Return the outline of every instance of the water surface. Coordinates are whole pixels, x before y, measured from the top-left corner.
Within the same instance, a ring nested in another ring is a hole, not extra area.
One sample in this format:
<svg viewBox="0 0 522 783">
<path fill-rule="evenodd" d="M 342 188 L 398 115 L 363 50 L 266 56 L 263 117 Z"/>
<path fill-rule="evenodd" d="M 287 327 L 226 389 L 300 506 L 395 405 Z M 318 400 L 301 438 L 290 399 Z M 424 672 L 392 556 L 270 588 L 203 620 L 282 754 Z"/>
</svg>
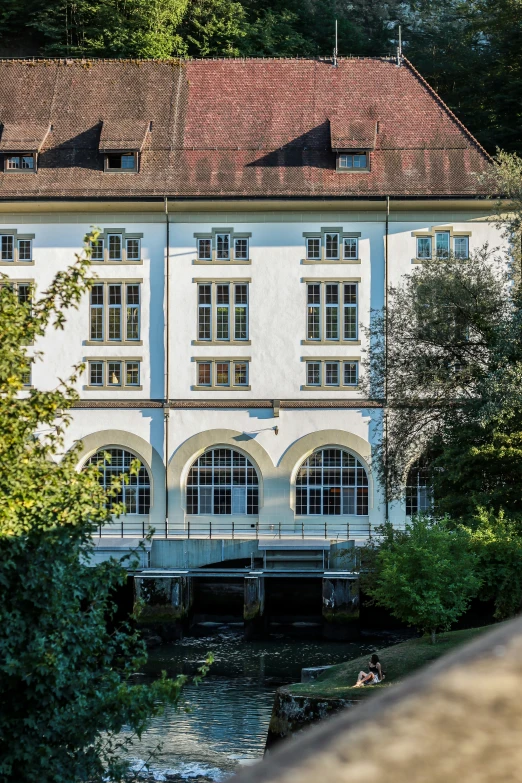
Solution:
<svg viewBox="0 0 522 783">
<path fill-rule="evenodd" d="M 168 780 L 170 775 L 195 783 L 224 780 L 244 765 L 253 763 L 262 758 L 275 690 L 282 684 L 298 681 L 302 667 L 334 664 L 374 650 L 376 646 L 367 640 L 361 643 L 337 643 L 273 637 L 265 641 L 244 641 L 242 631 L 222 627 L 217 633 L 197 638 L 189 638 L 149 651 L 149 661 L 141 676 L 152 679 L 165 669 L 169 675 L 194 673 L 204 660 L 207 652 L 212 652 L 215 659 L 210 672 L 199 686 L 189 685 L 184 688 L 179 710 L 168 708 L 163 716 L 154 719 L 150 728 L 134 746 L 133 759 L 139 768 L 158 745 L 163 746 L 150 766 L 150 773 L 157 780 Z"/>
</svg>

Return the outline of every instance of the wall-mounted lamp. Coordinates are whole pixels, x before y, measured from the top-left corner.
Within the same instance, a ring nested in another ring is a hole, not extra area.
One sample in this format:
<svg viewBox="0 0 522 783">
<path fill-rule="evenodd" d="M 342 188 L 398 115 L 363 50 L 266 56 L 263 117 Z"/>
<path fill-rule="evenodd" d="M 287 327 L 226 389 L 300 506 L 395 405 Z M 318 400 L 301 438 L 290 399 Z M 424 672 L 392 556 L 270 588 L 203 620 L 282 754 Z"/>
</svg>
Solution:
<svg viewBox="0 0 522 783">
<path fill-rule="evenodd" d="M 278 435 L 279 431 L 279 427 L 277 425 L 273 427 L 273 429 L 275 433 L 275 435 Z"/>
</svg>

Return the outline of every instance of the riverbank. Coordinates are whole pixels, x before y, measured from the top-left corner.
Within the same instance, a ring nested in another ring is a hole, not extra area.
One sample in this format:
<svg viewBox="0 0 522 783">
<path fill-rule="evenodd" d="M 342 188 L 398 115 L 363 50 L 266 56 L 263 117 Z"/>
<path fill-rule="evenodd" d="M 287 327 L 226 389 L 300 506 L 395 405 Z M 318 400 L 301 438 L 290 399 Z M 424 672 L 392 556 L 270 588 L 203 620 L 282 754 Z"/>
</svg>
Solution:
<svg viewBox="0 0 522 783">
<path fill-rule="evenodd" d="M 276 693 L 267 740 L 267 748 L 310 725 L 348 707 L 352 707 L 383 689 L 391 687 L 410 674 L 489 630 L 491 626 L 448 632 L 440 635 L 434 645 L 428 637 L 411 639 L 376 651 L 386 675 L 384 682 L 378 685 L 359 688 L 353 687 L 359 672 L 368 670 L 368 655 L 359 656 L 343 663 L 332 666 L 311 682 L 293 684 L 279 689 Z"/>
</svg>

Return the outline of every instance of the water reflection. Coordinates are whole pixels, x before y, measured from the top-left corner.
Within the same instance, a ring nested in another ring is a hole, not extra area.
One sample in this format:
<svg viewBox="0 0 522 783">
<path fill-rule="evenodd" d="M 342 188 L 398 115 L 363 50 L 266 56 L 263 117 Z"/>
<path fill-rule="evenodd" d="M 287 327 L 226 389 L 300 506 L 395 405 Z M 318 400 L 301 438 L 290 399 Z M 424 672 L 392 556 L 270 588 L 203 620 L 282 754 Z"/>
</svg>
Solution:
<svg viewBox="0 0 522 783">
<path fill-rule="evenodd" d="M 144 674 L 152 678 L 165 669 L 171 675 L 195 672 L 210 650 L 216 659 L 209 674 L 199 686 L 190 685 L 184 689 L 181 710 L 168 709 L 163 716 L 155 719 L 133 751 L 136 761 L 148 758 L 152 750 L 161 742 L 162 749 L 151 767 L 157 780 L 168 779 L 166 775 L 175 775 L 180 780 L 190 780 L 194 783 L 205 780 L 221 781 L 244 764 L 252 763 L 262 757 L 275 691 L 280 684 L 299 680 L 301 668 L 337 663 L 373 650 L 374 644 L 334 644 L 329 642 L 274 638 L 260 642 L 244 641 L 242 634 L 230 631 L 203 638 L 189 638 L 150 652 L 150 658 Z"/>
</svg>

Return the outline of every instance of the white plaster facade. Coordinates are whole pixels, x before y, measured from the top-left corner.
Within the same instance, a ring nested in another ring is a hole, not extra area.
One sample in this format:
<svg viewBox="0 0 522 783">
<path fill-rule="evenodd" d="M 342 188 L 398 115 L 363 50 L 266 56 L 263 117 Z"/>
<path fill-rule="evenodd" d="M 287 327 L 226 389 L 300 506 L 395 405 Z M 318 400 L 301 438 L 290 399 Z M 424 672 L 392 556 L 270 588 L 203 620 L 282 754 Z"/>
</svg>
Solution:
<svg viewBox="0 0 522 783">
<path fill-rule="evenodd" d="M 33 368 L 32 384 L 49 390 L 79 362 L 93 358 L 139 358 L 141 365 L 140 389 L 86 389 L 86 378 L 77 386 L 84 408 L 75 408 L 66 444 L 83 440 L 82 462 L 102 447 L 120 446 L 137 455 L 146 467 L 151 481 L 151 514 L 129 515 L 103 530 L 104 535 L 139 535 L 153 525 L 156 536 L 247 537 L 259 535 L 303 535 L 361 539 L 385 517 L 384 496 L 371 475 L 372 450 L 379 440 L 381 409 L 365 404 L 358 389 L 304 389 L 306 357 L 360 359 L 365 343 L 361 329 L 354 343 L 302 344 L 306 337 L 306 280 L 354 281 L 358 282 L 358 321 L 367 326 L 371 311 L 384 304 L 386 222 L 385 201 L 347 202 L 304 203 L 224 204 L 168 203 L 169 247 L 164 203 L 122 204 L 2 203 L 0 215 L 0 231 L 10 229 L 33 236 L 33 264 L 1 264 L 0 272 L 15 280 L 33 280 L 39 292 L 81 252 L 83 235 L 94 225 L 104 230 L 124 227 L 126 232 L 142 234 L 142 263 L 105 262 L 92 268 L 100 280 L 141 282 L 141 331 L 139 344 L 89 344 L 89 302 L 86 296 L 77 311 L 68 312 L 65 332 L 51 331 L 34 347 L 45 355 Z M 491 217 L 493 204 L 484 201 L 427 201 L 391 201 L 388 228 L 388 279 L 391 286 L 411 270 L 416 251 L 414 232 L 442 226 L 469 233 L 470 250 L 501 243 Z M 295 505 L 295 475 L 301 463 L 320 446 L 339 446 L 358 458 L 369 474 L 368 516 L 297 516 Z M 228 445 L 247 455 L 258 471 L 259 515 L 188 515 L 185 486 L 189 467 L 206 448 Z M 249 344 L 197 344 L 197 280 L 249 280 Z M 227 226 L 250 235 L 250 263 L 196 264 L 196 234 Z M 305 233 L 319 232 L 326 227 L 341 227 L 343 232 L 360 233 L 358 261 L 305 263 Z M 196 389 L 196 358 L 249 358 L 249 389 Z M 396 525 L 404 521 L 404 506 L 395 503 L 389 513 Z M 169 345 L 168 379 L 166 376 L 165 345 Z"/>
</svg>

